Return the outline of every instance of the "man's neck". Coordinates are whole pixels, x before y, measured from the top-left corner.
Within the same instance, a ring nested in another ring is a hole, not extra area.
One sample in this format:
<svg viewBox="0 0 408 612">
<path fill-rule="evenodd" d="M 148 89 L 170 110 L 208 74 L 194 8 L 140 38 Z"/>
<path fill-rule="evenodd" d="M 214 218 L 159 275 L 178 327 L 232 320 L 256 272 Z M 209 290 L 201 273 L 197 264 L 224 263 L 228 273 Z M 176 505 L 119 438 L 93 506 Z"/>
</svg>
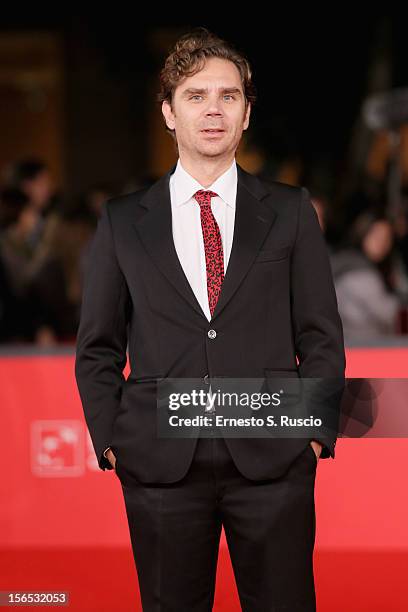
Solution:
<svg viewBox="0 0 408 612">
<path fill-rule="evenodd" d="M 184 170 L 204 187 L 207 188 L 212 185 L 217 178 L 218 178 L 229 169 L 233 162 L 234 156 L 228 159 L 203 161 L 202 160 L 198 163 L 193 160 L 187 159 L 180 155 L 180 162 Z"/>
</svg>

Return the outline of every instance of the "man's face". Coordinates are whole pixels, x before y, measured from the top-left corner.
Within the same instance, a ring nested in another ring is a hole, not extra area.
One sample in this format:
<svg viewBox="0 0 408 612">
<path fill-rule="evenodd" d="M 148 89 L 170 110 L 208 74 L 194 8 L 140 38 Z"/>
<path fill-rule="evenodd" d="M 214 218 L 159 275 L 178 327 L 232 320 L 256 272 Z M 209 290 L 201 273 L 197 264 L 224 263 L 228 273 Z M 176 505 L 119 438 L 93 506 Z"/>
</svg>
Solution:
<svg viewBox="0 0 408 612">
<path fill-rule="evenodd" d="M 216 58 L 209 58 L 205 63 L 204 68 L 193 76 L 184 78 L 175 89 L 172 107 L 165 101 L 162 105 L 162 111 L 168 127 L 175 130 L 180 156 L 187 155 L 192 159 L 209 158 L 221 158 L 235 153 L 241 138 L 243 130 L 247 129 L 249 122 L 250 104 L 245 111 L 245 99 L 239 71 L 232 61 Z"/>
</svg>

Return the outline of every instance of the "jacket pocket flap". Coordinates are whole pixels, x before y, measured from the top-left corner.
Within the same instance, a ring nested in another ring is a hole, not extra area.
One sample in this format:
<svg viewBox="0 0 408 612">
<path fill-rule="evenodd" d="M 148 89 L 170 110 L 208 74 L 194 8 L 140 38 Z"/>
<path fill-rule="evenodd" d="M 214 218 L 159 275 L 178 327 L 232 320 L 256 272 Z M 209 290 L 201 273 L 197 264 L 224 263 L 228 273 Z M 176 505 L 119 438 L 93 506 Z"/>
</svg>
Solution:
<svg viewBox="0 0 408 612">
<path fill-rule="evenodd" d="M 267 261 L 275 261 L 279 260 L 284 259 L 288 256 L 290 249 L 289 245 L 281 248 L 271 249 L 266 249 L 259 251 L 259 252 L 254 262 Z"/>
</svg>

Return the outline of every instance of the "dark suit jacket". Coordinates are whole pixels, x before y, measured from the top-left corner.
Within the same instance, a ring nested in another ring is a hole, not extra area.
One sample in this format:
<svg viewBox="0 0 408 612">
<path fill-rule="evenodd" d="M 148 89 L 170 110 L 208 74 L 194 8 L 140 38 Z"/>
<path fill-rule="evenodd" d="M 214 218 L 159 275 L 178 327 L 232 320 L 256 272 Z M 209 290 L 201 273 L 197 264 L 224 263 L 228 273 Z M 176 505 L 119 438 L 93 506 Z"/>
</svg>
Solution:
<svg viewBox="0 0 408 612">
<path fill-rule="evenodd" d="M 185 475 L 192 459 L 197 438 L 172 439 L 159 437 L 156 432 L 156 385 L 159 378 L 257 377 L 272 376 L 326 377 L 343 378 L 345 367 L 343 336 L 326 245 L 307 189 L 277 182 L 267 183 L 246 172 L 237 163 L 238 177 L 235 223 L 232 250 L 221 292 L 211 323 L 207 320 L 188 282 L 178 258 L 173 241 L 169 179 L 176 166 L 149 188 L 110 199 L 104 205 L 93 242 L 86 272 L 77 345 L 75 372 L 86 420 L 101 470 L 112 468 L 102 453 L 110 445 L 116 455 L 118 477 L 148 483 L 177 481 Z M 283 473 L 311 441 L 304 438 L 225 438 L 236 465 L 243 475 L 254 480 L 276 477 Z M 324 445 L 321 458 L 335 456 L 336 432 L 319 439 Z M 131 372 L 128 380 L 123 375 L 128 349 Z M 210 328 L 216 331 L 215 339 L 208 336 Z"/>
</svg>

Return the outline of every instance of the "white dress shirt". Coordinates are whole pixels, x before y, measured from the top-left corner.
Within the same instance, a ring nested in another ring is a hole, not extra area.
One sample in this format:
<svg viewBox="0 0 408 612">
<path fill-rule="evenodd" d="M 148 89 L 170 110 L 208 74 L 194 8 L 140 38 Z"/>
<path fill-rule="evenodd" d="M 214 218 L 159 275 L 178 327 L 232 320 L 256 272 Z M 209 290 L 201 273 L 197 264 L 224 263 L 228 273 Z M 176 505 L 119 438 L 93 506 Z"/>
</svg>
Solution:
<svg viewBox="0 0 408 612">
<path fill-rule="evenodd" d="M 172 214 L 172 226 L 173 238 L 177 254 L 182 267 L 192 289 L 206 317 L 210 322 L 211 318 L 208 299 L 205 255 L 200 213 L 200 206 L 193 196 L 199 190 L 212 190 L 219 196 L 211 198 L 211 207 L 220 230 L 224 256 L 224 274 L 227 268 L 232 245 L 235 219 L 235 207 L 237 188 L 237 171 L 235 158 L 229 168 L 208 187 L 204 187 L 184 169 L 179 159 L 175 170 L 170 179 L 170 191 Z"/>
</svg>

